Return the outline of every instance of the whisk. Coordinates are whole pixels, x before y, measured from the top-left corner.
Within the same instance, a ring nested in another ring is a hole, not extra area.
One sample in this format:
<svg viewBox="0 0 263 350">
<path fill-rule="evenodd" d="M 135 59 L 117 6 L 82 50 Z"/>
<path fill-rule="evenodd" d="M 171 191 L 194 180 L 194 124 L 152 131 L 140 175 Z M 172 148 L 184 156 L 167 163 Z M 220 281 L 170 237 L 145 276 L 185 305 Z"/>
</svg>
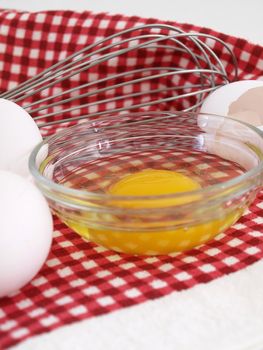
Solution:
<svg viewBox="0 0 263 350">
<path fill-rule="evenodd" d="M 237 78 L 237 65 L 235 57 L 230 48 L 220 39 L 206 33 L 186 32 L 171 25 L 157 24 L 148 24 L 124 30 L 91 44 L 61 60 L 54 65 L 12 89 L 4 93 L 0 97 L 11 100 L 20 105 L 33 117 L 40 127 L 52 127 L 57 124 L 66 123 L 75 123 L 82 119 L 96 117 L 106 114 L 124 113 L 128 111 L 163 110 L 190 111 L 198 109 L 207 94 Z M 227 74 L 225 66 L 214 49 L 224 51 L 231 69 L 231 74 Z"/>
</svg>

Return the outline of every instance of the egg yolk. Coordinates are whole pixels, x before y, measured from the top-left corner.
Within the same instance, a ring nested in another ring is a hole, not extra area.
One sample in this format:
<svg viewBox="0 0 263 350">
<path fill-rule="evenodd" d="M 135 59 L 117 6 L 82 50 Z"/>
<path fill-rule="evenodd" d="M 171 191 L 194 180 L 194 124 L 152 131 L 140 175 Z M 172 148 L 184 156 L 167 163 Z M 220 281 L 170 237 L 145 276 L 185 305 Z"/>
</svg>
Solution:
<svg viewBox="0 0 263 350">
<path fill-rule="evenodd" d="M 93 214 L 100 215 L 99 219 L 102 223 L 108 221 L 110 215 L 110 221 L 115 224 L 107 227 L 122 227 L 122 229 L 114 228 L 100 228 L 88 227 L 88 219 L 85 225 L 81 219 L 77 220 L 66 221 L 67 225 L 71 227 L 85 238 L 116 251 L 125 253 L 146 255 L 165 254 L 173 252 L 186 250 L 209 240 L 227 228 L 232 224 L 241 216 L 241 212 L 234 211 L 226 214 L 219 214 L 217 219 L 202 219 L 202 223 L 191 225 L 178 225 L 178 219 L 171 218 L 171 221 L 162 221 L 162 218 L 158 224 L 158 218 L 154 217 L 153 223 L 147 218 L 143 217 L 134 219 L 129 214 L 125 217 L 111 216 L 111 214 Z M 160 217 L 165 211 L 165 207 L 177 206 L 190 203 L 200 198 L 200 194 L 196 194 L 192 192 L 201 188 L 200 184 L 196 180 L 177 172 L 166 170 L 147 169 L 142 171 L 127 175 L 115 183 L 109 188 L 108 193 L 112 195 L 134 196 L 133 200 L 116 200 L 111 203 L 116 207 L 129 209 L 152 208 L 160 208 Z M 184 192 L 183 196 L 171 196 L 150 200 L 144 199 L 138 196 L 153 196 L 175 194 L 179 194 Z M 163 229 L 164 225 L 167 225 L 167 229 Z M 173 226 L 176 228 L 170 229 L 168 228 Z M 153 226 L 155 230 L 150 230 Z"/>
<path fill-rule="evenodd" d="M 193 179 L 177 172 L 166 170 L 147 169 L 142 171 L 127 175 L 111 186 L 108 192 L 113 195 L 135 196 L 154 196 L 178 194 L 182 192 L 188 192 L 200 189 L 201 187 L 199 183 Z M 192 201 L 198 197 L 192 194 L 193 195 L 176 198 L 170 197 L 159 199 L 145 199 L 122 201 L 115 203 L 125 207 L 134 208 L 140 208 L 145 207 L 149 208 L 166 207 L 173 205 L 184 204 Z"/>
</svg>

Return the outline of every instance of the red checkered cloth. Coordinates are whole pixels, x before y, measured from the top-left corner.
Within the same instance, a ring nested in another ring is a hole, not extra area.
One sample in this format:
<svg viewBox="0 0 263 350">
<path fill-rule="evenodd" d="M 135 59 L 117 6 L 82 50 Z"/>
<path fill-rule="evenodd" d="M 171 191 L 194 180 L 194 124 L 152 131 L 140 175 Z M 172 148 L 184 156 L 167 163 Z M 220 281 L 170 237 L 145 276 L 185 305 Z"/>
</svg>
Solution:
<svg viewBox="0 0 263 350">
<path fill-rule="evenodd" d="M 4 349 L 34 335 L 49 331 L 70 323 L 104 314 L 163 296 L 175 291 L 179 292 L 201 283 L 205 283 L 249 266 L 263 257 L 262 208 L 263 198 L 261 193 L 255 202 L 238 223 L 209 243 L 185 253 L 154 257 L 141 257 L 118 254 L 84 241 L 57 219 L 55 219 L 54 241 L 48 260 L 34 280 L 13 296 L 0 299 L 0 348 Z M 63 11 L 32 13 L 0 10 L 0 90 L 5 91 L 53 64 L 59 59 L 94 41 L 123 29 L 146 23 L 156 23 L 161 21 L 119 15 L 95 14 L 88 12 L 77 13 L 69 11 Z M 239 79 L 257 79 L 263 70 L 263 48 L 243 40 L 225 35 L 206 28 L 200 28 L 187 24 L 165 22 L 176 26 L 186 31 L 194 30 L 215 35 L 230 45 L 238 59 Z M 221 57 L 228 69 L 228 58 L 223 52 Z"/>
</svg>

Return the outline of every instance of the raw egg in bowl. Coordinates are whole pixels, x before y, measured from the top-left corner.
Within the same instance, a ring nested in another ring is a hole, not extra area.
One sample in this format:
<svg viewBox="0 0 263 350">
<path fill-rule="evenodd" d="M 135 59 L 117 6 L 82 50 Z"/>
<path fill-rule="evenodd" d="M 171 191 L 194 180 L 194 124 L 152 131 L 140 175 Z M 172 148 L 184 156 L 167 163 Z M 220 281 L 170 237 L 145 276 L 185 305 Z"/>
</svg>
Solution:
<svg viewBox="0 0 263 350">
<path fill-rule="evenodd" d="M 90 120 L 68 128 L 46 139 L 35 148 L 30 157 L 29 166 L 36 183 L 46 198 L 52 210 L 62 221 L 85 239 L 118 252 L 145 255 L 167 254 L 178 251 L 183 251 L 207 242 L 236 222 L 255 198 L 262 184 L 263 164 L 263 133 L 252 126 L 230 118 L 209 114 L 161 112 L 146 112 L 119 115 Z"/>
</svg>

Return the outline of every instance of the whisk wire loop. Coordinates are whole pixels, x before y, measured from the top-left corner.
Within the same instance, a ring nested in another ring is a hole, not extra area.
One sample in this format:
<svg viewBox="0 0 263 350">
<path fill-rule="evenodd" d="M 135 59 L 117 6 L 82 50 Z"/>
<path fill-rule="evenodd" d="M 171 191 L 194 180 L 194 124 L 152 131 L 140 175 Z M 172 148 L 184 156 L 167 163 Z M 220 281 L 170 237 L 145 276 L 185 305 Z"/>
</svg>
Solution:
<svg viewBox="0 0 263 350">
<path fill-rule="evenodd" d="M 209 92 L 237 78 L 237 61 L 229 46 L 222 40 L 209 34 L 192 32 L 188 33 L 174 26 L 156 23 L 138 26 L 121 31 L 93 43 L 72 54 L 12 89 L 4 93 L 0 97 L 11 100 L 22 105 L 39 124 L 41 128 L 61 123 L 76 122 L 82 119 L 106 114 L 110 112 L 107 106 L 111 106 L 110 113 L 117 113 L 132 110 L 162 109 L 184 111 L 196 110 L 200 105 Z M 220 48 L 226 52 L 232 69 L 231 76 L 227 73 L 224 62 L 220 58 L 220 53 L 213 49 L 212 41 L 215 47 Z M 91 79 L 92 74 L 98 78 Z"/>
</svg>

